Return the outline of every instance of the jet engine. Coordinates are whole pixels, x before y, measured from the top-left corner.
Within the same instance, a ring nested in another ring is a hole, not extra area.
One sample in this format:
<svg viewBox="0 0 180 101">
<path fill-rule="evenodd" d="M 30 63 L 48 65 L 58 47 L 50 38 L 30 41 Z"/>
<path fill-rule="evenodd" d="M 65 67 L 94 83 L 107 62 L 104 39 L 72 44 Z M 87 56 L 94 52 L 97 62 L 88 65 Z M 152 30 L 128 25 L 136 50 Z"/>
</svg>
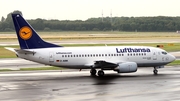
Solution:
<svg viewBox="0 0 180 101">
<path fill-rule="evenodd" d="M 126 62 L 124 63 L 120 63 L 118 67 L 115 68 L 115 72 L 116 71 L 119 73 L 127 73 L 136 72 L 137 70 L 137 63 L 133 62 Z"/>
</svg>

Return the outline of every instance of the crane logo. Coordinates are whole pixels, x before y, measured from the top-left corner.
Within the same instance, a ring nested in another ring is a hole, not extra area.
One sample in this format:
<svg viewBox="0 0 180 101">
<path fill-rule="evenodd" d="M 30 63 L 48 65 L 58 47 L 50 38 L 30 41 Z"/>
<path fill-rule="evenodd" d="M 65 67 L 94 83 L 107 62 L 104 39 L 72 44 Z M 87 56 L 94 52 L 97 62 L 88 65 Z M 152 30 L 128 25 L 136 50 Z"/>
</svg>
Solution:
<svg viewBox="0 0 180 101">
<path fill-rule="evenodd" d="M 20 37 L 25 40 L 26 40 L 30 39 L 32 35 L 32 31 L 31 28 L 27 27 L 29 26 L 25 26 L 21 28 L 19 32 Z"/>
</svg>

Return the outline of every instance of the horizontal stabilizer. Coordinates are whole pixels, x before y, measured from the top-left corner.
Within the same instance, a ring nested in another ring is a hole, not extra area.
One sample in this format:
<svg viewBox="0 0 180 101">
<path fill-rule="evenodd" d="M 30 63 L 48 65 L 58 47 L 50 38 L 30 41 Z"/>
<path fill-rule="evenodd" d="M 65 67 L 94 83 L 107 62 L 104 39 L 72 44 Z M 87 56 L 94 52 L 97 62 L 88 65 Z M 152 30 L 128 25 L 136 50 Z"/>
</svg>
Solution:
<svg viewBox="0 0 180 101">
<path fill-rule="evenodd" d="M 16 49 L 14 50 L 18 53 L 25 54 L 35 54 L 37 52 L 27 50 L 21 49 Z"/>
<path fill-rule="evenodd" d="M 7 47 L 4 48 L 6 49 L 16 53 L 25 54 L 35 54 L 36 52 L 22 49 L 18 49 Z"/>
</svg>

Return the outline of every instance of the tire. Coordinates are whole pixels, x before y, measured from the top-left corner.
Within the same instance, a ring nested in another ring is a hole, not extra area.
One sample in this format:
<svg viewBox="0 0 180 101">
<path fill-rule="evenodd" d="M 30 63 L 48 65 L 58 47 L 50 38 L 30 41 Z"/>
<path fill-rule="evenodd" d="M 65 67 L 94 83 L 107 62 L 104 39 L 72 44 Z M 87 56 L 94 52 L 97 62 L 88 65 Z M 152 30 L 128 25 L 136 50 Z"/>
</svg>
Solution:
<svg viewBox="0 0 180 101">
<path fill-rule="evenodd" d="M 102 77 L 103 75 L 104 77 L 104 71 L 103 70 L 99 70 L 98 72 L 98 76 Z"/>
<path fill-rule="evenodd" d="M 156 75 L 158 74 L 158 70 L 154 69 L 156 70 L 153 70 L 155 76 Z"/>
<path fill-rule="evenodd" d="M 97 71 L 95 70 L 97 69 L 91 69 L 90 72 L 92 76 L 95 76 Z"/>
</svg>

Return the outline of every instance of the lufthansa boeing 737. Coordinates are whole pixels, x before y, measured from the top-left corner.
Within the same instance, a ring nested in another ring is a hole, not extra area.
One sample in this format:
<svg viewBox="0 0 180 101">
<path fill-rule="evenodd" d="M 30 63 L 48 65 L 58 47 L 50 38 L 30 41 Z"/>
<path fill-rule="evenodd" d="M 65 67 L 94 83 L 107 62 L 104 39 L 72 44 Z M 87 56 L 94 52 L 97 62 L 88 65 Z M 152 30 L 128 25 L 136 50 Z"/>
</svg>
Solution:
<svg viewBox="0 0 180 101">
<path fill-rule="evenodd" d="M 33 28 L 20 14 L 12 14 L 12 17 L 17 36 L 19 42 L 20 48 L 21 49 L 7 48 L 6 46 L 6 50 L 7 49 L 14 52 L 17 56 L 17 57 L 32 61 L 43 64 L 47 65 L 67 68 L 76 69 L 90 69 L 91 76 L 92 75 L 96 75 L 96 73 L 100 76 L 104 76 L 104 70 L 112 70 L 117 72 L 118 73 L 129 73 L 136 72 L 139 66 L 140 67 L 154 67 L 154 71 L 153 69 L 154 74 L 158 74 L 158 68 L 162 68 L 167 64 L 175 60 L 175 57 L 164 50 L 159 48 L 154 47 L 140 46 L 108 46 L 86 47 L 65 47 L 46 42 L 40 38 L 36 31 Z M 97 73 L 96 69 L 100 69 Z"/>
</svg>

